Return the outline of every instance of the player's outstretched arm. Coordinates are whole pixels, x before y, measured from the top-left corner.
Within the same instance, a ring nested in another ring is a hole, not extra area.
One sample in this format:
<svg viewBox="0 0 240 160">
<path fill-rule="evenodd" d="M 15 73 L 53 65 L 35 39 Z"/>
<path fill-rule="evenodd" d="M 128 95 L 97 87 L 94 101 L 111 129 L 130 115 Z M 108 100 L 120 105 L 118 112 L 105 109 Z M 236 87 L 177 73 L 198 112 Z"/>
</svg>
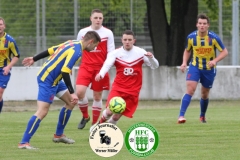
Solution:
<svg viewBox="0 0 240 160">
<path fill-rule="evenodd" d="M 34 62 L 33 57 L 27 57 L 23 59 L 22 64 L 25 66 L 29 66 L 29 67 L 34 64 Z"/>
</svg>

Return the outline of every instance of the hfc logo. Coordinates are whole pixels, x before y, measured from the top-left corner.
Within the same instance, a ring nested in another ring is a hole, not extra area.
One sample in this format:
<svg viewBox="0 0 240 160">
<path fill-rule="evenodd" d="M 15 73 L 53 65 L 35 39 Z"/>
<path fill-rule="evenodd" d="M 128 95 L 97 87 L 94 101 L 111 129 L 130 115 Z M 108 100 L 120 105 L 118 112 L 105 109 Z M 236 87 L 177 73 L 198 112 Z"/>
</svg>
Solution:
<svg viewBox="0 0 240 160">
<path fill-rule="evenodd" d="M 141 122 L 130 127 L 126 134 L 125 139 L 125 143 L 127 148 L 130 152 L 132 154 L 139 157 L 145 157 L 150 155 L 155 152 L 158 146 L 159 140 L 159 136 L 157 131 L 154 127 L 149 124 Z"/>
<path fill-rule="evenodd" d="M 134 142 L 135 146 L 134 144 L 136 150 L 141 151 L 146 151 L 148 148 L 148 140 L 149 142 L 148 130 L 135 130 L 135 141 L 134 140 L 133 138 L 129 140 L 135 142 L 135 143 Z"/>
</svg>

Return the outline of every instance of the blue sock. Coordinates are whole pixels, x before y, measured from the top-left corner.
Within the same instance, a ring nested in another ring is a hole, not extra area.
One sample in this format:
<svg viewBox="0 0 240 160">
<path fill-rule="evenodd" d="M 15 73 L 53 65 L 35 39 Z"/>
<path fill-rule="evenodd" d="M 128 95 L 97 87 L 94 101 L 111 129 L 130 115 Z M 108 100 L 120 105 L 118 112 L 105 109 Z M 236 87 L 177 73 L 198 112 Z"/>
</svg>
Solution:
<svg viewBox="0 0 240 160">
<path fill-rule="evenodd" d="M 205 116 L 206 111 L 207 111 L 209 100 L 210 99 L 205 99 L 205 100 L 201 98 L 200 102 L 200 106 L 201 112 L 200 113 L 200 117 Z"/>
<path fill-rule="evenodd" d="M 56 133 L 57 136 L 61 136 L 63 133 L 65 127 L 71 115 L 72 110 L 66 109 L 68 108 L 63 107 L 60 112 L 59 114 L 59 118 L 57 126 Z"/>
<path fill-rule="evenodd" d="M 0 100 L 0 113 L 1 113 L 3 105 L 3 98 L 1 102 Z"/>
<path fill-rule="evenodd" d="M 180 112 L 179 116 L 184 116 L 187 109 L 191 101 L 192 96 L 188 94 L 185 94 L 182 99 L 181 103 Z"/>
<path fill-rule="evenodd" d="M 29 143 L 29 142 L 31 138 L 38 128 L 41 121 L 38 117 L 37 119 L 37 116 L 33 115 L 30 119 L 27 126 L 22 139 L 21 144 L 28 143 Z"/>
</svg>

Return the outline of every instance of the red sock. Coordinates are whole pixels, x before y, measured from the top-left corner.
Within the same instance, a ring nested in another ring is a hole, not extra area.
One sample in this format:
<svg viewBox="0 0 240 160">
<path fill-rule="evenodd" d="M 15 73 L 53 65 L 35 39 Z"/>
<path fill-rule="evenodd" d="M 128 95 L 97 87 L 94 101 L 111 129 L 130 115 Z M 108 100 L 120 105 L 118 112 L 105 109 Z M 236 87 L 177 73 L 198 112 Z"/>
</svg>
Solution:
<svg viewBox="0 0 240 160">
<path fill-rule="evenodd" d="M 106 122 L 107 119 L 102 115 L 101 119 L 100 119 L 99 123 L 103 123 Z"/>
<path fill-rule="evenodd" d="M 88 112 L 88 104 L 78 104 L 79 108 L 82 113 L 84 118 L 88 118 L 89 117 Z"/>
<path fill-rule="evenodd" d="M 97 122 L 101 112 L 101 108 L 97 107 L 93 107 L 92 105 L 92 124 L 98 123 Z"/>
</svg>

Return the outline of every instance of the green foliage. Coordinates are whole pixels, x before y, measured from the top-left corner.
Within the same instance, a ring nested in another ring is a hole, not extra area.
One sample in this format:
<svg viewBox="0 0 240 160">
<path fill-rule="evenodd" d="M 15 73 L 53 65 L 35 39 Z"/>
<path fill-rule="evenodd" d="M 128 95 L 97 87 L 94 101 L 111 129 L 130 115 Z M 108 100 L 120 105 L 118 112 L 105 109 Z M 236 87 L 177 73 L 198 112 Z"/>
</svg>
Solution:
<svg viewBox="0 0 240 160">
<path fill-rule="evenodd" d="M 74 35 L 74 4 L 73 0 L 67 1 L 69 2 L 63 1 L 58 1 L 46 0 L 46 35 L 50 36 L 69 35 Z"/>
<path fill-rule="evenodd" d="M 209 16 L 210 20 L 210 29 L 217 33 L 218 33 L 219 21 L 218 23 L 219 17 L 219 6 L 218 1 L 210 0 L 203 0 L 205 1 L 199 0 L 199 13 L 205 13 Z M 231 36 L 232 22 L 232 5 L 232 1 L 230 0 L 222 0 L 222 26 L 223 34 L 227 37 Z"/>
<path fill-rule="evenodd" d="M 89 20 L 92 9 L 98 8 L 102 10 L 104 14 L 104 26 L 112 30 L 115 36 L 121 36 L 122 32 L 127 29 L 132 29 L 136 35 L 148 35 L 149 32 L 147 15 L 146 14 L 147 9 L 145 0 L 133 0 L 129 1 L 125 0 L 78 0 L 78 25 L 78 30 L 90 25 L 90 20 Z M 0 0 L 0 16 L 4 18 L 6 22 L 6 31 L 15 38 L 20 49 L 21 54 L 21 58 L 29 54 L 29 52 L 35 52 L 36 48 L 36 23 L 37 19 L 36 8 L 36 0 Z M 47 42 L 46 46 L 50 46 L 54 44 L 59 43 L 64 40 L 69 39 L 68 37 L 74 37 L 74 0 L 59 0 L 55 1 L 49 0 L 45 0 L 45 12 L 46 16 L 45 18 Z M 210 18 L 211 25 L 210 29 L 217 33 L 219 32 L 218 18 L 218 1 L 214 0 L 198 0 L 198 6 L 199 12 L 207 13 Z M 222 0 L 223 4 L 222 6 L 223 22 L 222 26 L 224 38 L 231 39 L 232 21 L 232 0 Z M 171 0 L 164 0 L 168 22 L 170 23 Z M 40 23 L 38 27 L 40 28 L 40 36 L 42 35 L 42 0 L 39 0 L 39 17 Z M 41 50 L 46 49 L 45 46 L 39 46 Z M 40 38 L 40 45 L 42 45 L 42 39 Z"/>
<path fill-rule="evenodd" d="M 31 0 L 25 0 L 24 4 L 23 2 L 19 0 L 1 0 L 0 3 L 0 11 L 1 17 L 3 17 L 5 19 L 6 23 L 6 31 L 10 33 L 15 37 L 18 36 L 35 36 L 35 29 L 36 23 L 35 25 L 36 19 L 35 21 L 36 14 L 35 12 L 36 8 L 34 2 L 33 4 Z"/>
<path fill-rule="evenodd" d="M 146 8 L 145 1 L 141 1 L 133 0 L 132 9 L 133 13 L 132 15 L 133 21 L 131 21 L 131 4 L 130 1 L 118 0 L 102 1 L 96 0 L 92 0 L 91 2 L 91 6 L 93 7 L 84 7 L 82 6 L 87 6 L 89 5 L 89 1 L 85 0 L 83 0 L 79 2 L 80 6 L 80 27 L 79 29 L 83 28 L 91 24 L 90 19 L 89 21 L 91 11 L 96 8 L 101 9 L 103 12 L 104 16 L 104 20 L 103 25 L 112 30 L 113 31 L 115 36 L 120 36 L 123 31 L 131 28 L 131 22 L 132 22 L 133 29 L 136 34 L 140 32 L 140 34 L 144 32 L 144 19 L 146 15 Z"/>
<path fill-rule="evenodd" d="M 217 20 L 218 14 L 218 6 L 217 1 L 213 1 L 205 0 L 203 1 L 206 3 L 208 10 L 209 10 L 208 15 L 212 20 Z"/>
<path fill-rule="evenodd" d="M 95 0 L 78 0 L 78 29 L 80 29 L 90 25 L 90 20 L 89 20 L 92 9 L 97 8 L 101 9 L 104 14 L 104 25 L 108 28 L 112 30 L 116 36 L 120 36 L 123 30 L 129 29 L 132 27 L 136 34 L 144 34 L 147 29 L 146 16 L 146 4 L 144 0 L 132 0 L 132 16 L 131 13 L 131 1 L 121 0 L 101 0 L 103 1 Z M 7 23 L 7 27 L 6 31 L 10 33 L 14 36 L 36 36 L 36 1 L 28 0 L 0 0 L 0 13 L 2 17 L 4 17 Z M 65 1 L 61 0 L 57 1 L 45 0 L 46 7 L 46 35 L 49 36 L 70 35 L 74 35 L 74 1 L 72 0 Z M 213 30 L 216 31 L 218 30 L 218 2 L 214 0 L 215 1 L 203 0 L 204 1 L 199 0 L 199 12 L 203 12 L 207 13 L 211 20 L 211 24 Z M 223 0 L 223 9 L 224 15 L 231 15 L 231 0 Z M 229 33 L 231 28 L 231 17 L 227 18 L 223 17 L 224 19 L 224 32 Z M 168 20 L 170 23 L 170 0 L 165 0 L 165 7 L 167 15 Z M 42 0 L 39 0 L 40 8 L 40 29 L 42 29 Z"/>
</svg>

